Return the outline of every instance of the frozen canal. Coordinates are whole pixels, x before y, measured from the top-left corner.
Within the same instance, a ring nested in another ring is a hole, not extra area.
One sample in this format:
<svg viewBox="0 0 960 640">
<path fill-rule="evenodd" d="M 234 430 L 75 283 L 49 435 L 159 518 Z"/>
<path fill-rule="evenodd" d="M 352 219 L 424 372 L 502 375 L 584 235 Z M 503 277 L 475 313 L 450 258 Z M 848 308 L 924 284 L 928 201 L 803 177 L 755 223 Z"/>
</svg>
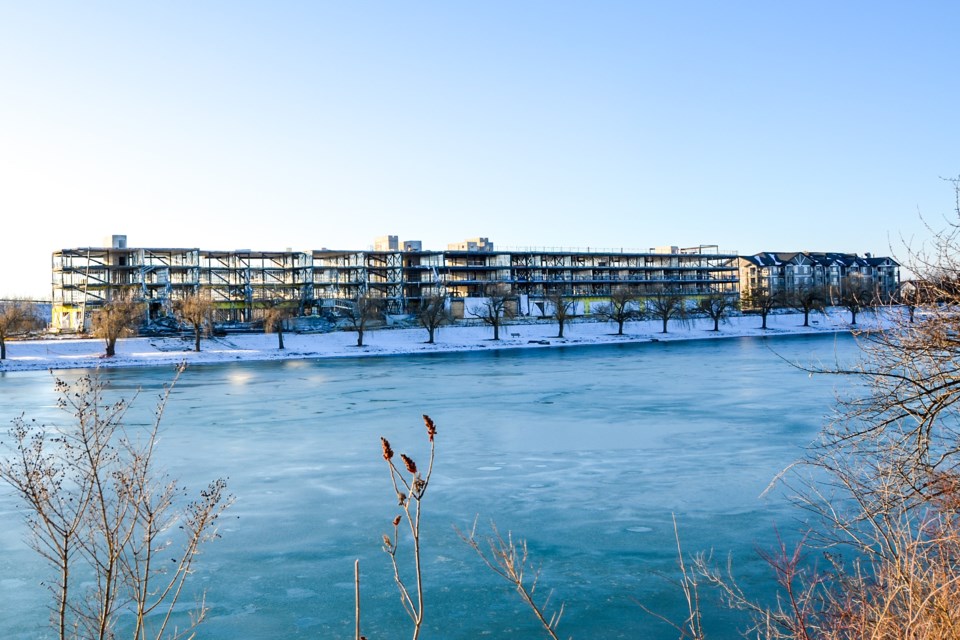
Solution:
<svg viewBox="0 0 960 640">
<path fill-rule="evenodd" d="M 186 370 L 165 415 L 159 452 L 164 467 L 194 490 L 223 475 L 236 499 L 221 526 L 222 539 L 205 548 L 193 585 L 204 587 L 211 612 L 198 637 L 211 640 L 353 638 L 353 559 L 360 558 L 364 593 L 364 632 L 369 638 L 407 637 L 408 627 L 380 541 L 397 511 L 378 436 L 389 437 L 395 450 L 425 462 L 426 440 L 420 413 L 430 414 L 438 425 L 436 469 L 425 502 L 424 545 L 427 612 L 424 638 L 541 637 L 535 621 L 507 584 L 486 569 L 458 537 L 453 527 L 469 529 L 475 517 L 528 540 L 532 558 L 544 567 L 540 585 L 566 604 L 561 637 L 674 639 L 678 633 L 642 612 L 635 600 L 679 619 L 680 592 L 671 583 L 676 561 L 671 516 L 675 513 L 687 552 L 712 549 L 722 563 L 730 552 L 746 588 L 763 594 L 768 574 L 754 549 L 771 546 L 775 528 L 796 530 L 798 514 L 778 496 L 759 497 L 772 477 L 812 441 L 833 403 L 836 378 L 810 377 L 782 361 L 849 358 L 857 347 L 843 335 L 762 340 L 758 338 L 424 356 L 199 366 Z M 43 567 L 24 545 L 24 529 L 5 486 L 0 496 L 0 638 L 48 638 Z M 6 425 L 19 412 L 45 422 L 59 420 L 50 373 L 0 374 L 0 417 Z M 113 391 L 128 395 L 143 388 L 132 417 L 147 423 L 159 388 L 173 376 L 170 368 L 103 371 Z M 737 618 L 711 609 L 706 616 L 713 639 L 736 638 Z"/>
</svg>

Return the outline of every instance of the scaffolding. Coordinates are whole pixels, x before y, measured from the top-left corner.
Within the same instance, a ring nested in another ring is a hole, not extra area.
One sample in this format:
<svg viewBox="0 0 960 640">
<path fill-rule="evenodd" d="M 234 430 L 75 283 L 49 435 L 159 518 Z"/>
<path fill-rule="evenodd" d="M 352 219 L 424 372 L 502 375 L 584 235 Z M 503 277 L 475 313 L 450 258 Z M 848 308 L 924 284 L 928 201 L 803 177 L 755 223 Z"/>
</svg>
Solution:
<svg viewBox="0 0 960 640">
<path fill-rule="evenodd" d="M 124 297 L 146 301 L 144 321 L 149 321 L 172 312 L 172 301 L 196 290 L 198 279 L 198 249 L 93 248 L 63 249 L 53 255 L 53 294 L 52 325 L 55 330 L 84 332 L 89 329 L 92 313 L 113 299 Z"/>
<path fill-rule="evenodd" d="M 219 251 L 200 251 L 200 291 L 209 297 L 214 306 L 214 322 L 230 324 L 249 323 L 262 320 L 264 308 L 280 303 L 296 304 L 300 315 L 312 304 L 313 296 L 312 269 L 312 257 L 307 253 L 290 251 L 272 252 L 242 250 L 229 252 Z"/>
<path fill-rule="evenodd" d="M 316 299 L 326 308 L 334 307 L 336 301 L 354 300 L 363 295 L 382 301 L 385 313 L 398 314 L 406 312 L 404 289 L 404 269 L 403 254 L 398 251 L 346 251 L 318 250 L 313 252 L 313 277 L 312 281 Z"/>
<path fill-rule="evenodd" d="M 261 320 L 264 308 L 280 303 L 296 304 L 299 316 L 334 309 L 362 295 L 379 299 L 386 314 L 416 313 L 425 299 L 446 294 L 454 302 L 487 296 L 491 285 L 506 287 L 510 293 L 544 309 L 548 297 L 558 293 L 577 299 L 585 310 L 591 301 L 607 298 L 616 287 L 630 286 L 640 294 L 665 289 L 693 298 L 718 292 L 738 295 L 738 254 L 721 252 L 711 245 L 687 248 L 667 247 L 638 252 L 557 249 L 496 251 L 487 243 L 482 249 L 468 250 L 456 247 L 441 251 L 424 250 L 412 245 L 405 250 L 315 250 L 311 252 L 283 251 L 210 251 L 197 249 L 113 248 L 66 249 L 53 254 L 53 324 L 57 329 L 81 331 L 87 327 L 90 313 L 118 295 L 133 296 L 146 302 L 146 322 L 172 315 L 174 302 L 192 294 L 205 294 L 212 300 L 217 324 L 244 324 Z"/>
</svg>

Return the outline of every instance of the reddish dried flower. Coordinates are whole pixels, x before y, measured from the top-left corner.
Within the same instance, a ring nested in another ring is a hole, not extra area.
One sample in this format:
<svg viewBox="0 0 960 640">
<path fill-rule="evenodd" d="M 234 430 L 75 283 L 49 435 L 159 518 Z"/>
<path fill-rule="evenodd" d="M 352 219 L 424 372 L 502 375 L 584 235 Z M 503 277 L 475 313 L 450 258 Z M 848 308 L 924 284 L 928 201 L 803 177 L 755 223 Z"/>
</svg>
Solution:
<svg viewBox="0 0 960 640">
<path fill-rule="evenodd" d="M 398 526 L 401 520 L 401 516 L 399 515 L 398 515 L 394 518 L 393 523 L 394 527 Z"/>
<path fill-rule="evenodd" d="M 383 453 L 383 458 L 388 461 L 392 459 L 394 453 L 390 445 L 389 441 L 382 437 L 381 436 L 381 441 Z"/>
<path fill-rule="evenodd" d="M 406 468 L 409 473 L 413 474 L 417 474 L 417 468 L 415 462 L 404 454 L 400 454 Z"/>
<path fill-rule="evenodd" d="M 429 438 L 432 443 L 436 434 L 436 429 L 434 421 L 427 415 L 423 414 L 422 416 L 424 420 Z"/>
</svg>

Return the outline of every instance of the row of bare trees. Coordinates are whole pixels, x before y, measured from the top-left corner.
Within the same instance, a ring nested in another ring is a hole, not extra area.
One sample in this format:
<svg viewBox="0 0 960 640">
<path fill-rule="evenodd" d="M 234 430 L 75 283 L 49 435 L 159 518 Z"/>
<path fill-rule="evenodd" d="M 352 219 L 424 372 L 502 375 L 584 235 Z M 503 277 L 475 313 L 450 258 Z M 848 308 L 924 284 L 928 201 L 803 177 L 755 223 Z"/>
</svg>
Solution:
<svg viewBox="0 0 960 640">
<path fill-rule="evenodd" d="M 739 303 L 732 294 L 718 293 L 695 297 L 664 287 L 643 289 L 633 286 L 621 286 L 613 288 L 606 302 L 594 303 L 593 316 L 617 324 L 617 335 L 623 335 L 625 322 L 653 318 L 662 322 L 662 333 L 667 333 L 669 322 L 685 323 L 696 314 L 713 320 L 715 331 L 738 308 L 759 315 L 762 322 L 761 328 L 766 329 L 769 314 L 779 308 L 793 309 L 804 314 L 804 326 L 809 326 L 810 314 L 816 311 L 823 312 L 829 304 L 838 304 L 851 313 L 851 325 L 856 325 L 857 315 L 880 302 L 876 290 L 855 279 L 844 282 L 843 295 L 835 296 L 825 287 L 803 287 L 794 291 L 771 291 L 763 287 L 754 288 L 745 293 Z M 92 315 L 92 333 L 105 341 L 105 356 L 113 357 L 118 339 L 131 335 L 144 318 L 144 305 L 131 299 L 120 297 L 98 308 Z M 506 285 L 496 284 L 487 286 L 485 299 L 470 309 L 471 314 L 493 329 L 493 340 L 499 340 L 501 328 L 518 313 L 516 300 Z M 195 352 L 201 351 L 201 338 L 213 332 L 215 307 L 210 297 L 197 293 L 175 301 L 173 309 L 176 319 L 192 328 Z M 6 339 L 31 332 L 44 326 L 32 302 L 14 300 L 0 303 L 0 359 L 6 358 Z M 357 346 L 362 348 L 365 331 L 384 316 L 382 300 L 368 295 L 359 295 L 342 303 L 340 313 L 357 335 Z M 421 301 L 416 320 L 428 331 L 428 343 L 434 343 L 437 330 L 453 321 L 447 295 L 434 295 Z M 284 348 L 284 331 L 288 322 L 299 314 L 297 301 L 267 300 L 261 302 L 264 331 L 277 334 L 279 350 Z M 558 325 L 558 338 L 563 338 L 566 324 L 575 314 L 577 302 L 573 296 L 556 291 L 546 294 L 544 314 L 548 309 Z M 901 301 L 909 307 L 911 320 L 917 304 L 923 299 L 917 288 L 903 295 Z"/>
<path fill-rule="evenodd" d="M 782 308 L 791 309 L 804 314 L 804 326 L 809 326 L 810 313 L 815 312 L 824 312 L 828 306 L 838 306 L 847 310 L 851 315 L 850 324 L 856 326 L 858 314 L 881 304 L 882 300 L 878 289 L 867 281 L 857 278 L 845 278 L 840 294 L 824 286 L 803 286 L 793 290 L 772 290 L 766 286 L 755 287 L 745 292 L 741 299 L 742 308 L 758 314 L 762 319 L 762 328 L 766 329 L 767 316 L 774 310 Z"/>
<path fill-rule="evenodd" d="M 121 296 L 103 305 L 92 314 L 91 327 L 93 335 L 105 341 L 105 357 L 115 356 L 117 340 L 133 335 L 144 320 L 145 308 L 143 303 L 130 298 Z M 214 316 L 215 306 L 209 296 L 197 293 L 175 301 L 173 305 L 174 316 L 180 322 L 189 326 L 193 334 L 195 352 L 201 351 L 201 338 L 212 334 L 214 326 Z M 285 323 L 296 315 L 298 303 L 283 301 L 266 301 L 262 303 L 264 330 L 269 333 L 276 333 L 278 337 L 278 349 L 284 349 L 283 334 Z"/>
</svg>

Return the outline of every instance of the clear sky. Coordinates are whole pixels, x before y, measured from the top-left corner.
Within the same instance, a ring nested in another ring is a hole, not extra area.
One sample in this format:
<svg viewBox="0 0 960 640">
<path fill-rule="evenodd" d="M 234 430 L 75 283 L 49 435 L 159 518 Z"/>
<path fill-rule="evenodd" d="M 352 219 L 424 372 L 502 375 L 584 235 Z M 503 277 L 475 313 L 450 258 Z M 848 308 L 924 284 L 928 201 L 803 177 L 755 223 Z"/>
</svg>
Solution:
<svg viewBox="0 0 960 640">
<path fill-rule="evenodd" d="M 711 244 L 741 252 L 810 250 L 888 253 L 925 234 L 919 214 L 940 226 L 955 204 L 952 186 L 941 178 L 960 175 L 960 2 L 675 2 L 451 1 L 73 2 L 0 0 L 0 295 L 50 296 L 50 254 L 59 248 L 100 246 L 110 234 L 126 234 L 130 245 L 265 250 L 369 247 L 377 235 L 393 234 L 437 249 L 467 237 L 486 236 L 501 247 L 548 246 L 638 248 Z"/>
</svg>

